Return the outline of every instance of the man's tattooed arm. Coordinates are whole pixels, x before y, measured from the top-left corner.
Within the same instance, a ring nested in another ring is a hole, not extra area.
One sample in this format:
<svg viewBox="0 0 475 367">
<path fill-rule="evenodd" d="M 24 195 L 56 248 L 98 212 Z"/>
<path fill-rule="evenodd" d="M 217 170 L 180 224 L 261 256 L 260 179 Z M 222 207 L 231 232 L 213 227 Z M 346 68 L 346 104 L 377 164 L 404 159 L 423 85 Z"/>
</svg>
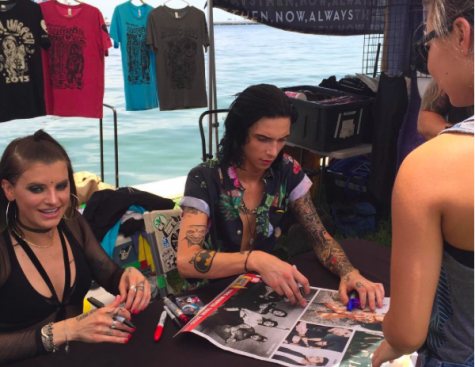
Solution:
<svg viewBox="0 0 475 367">
<path fill-rule="evenodd" d="M 217 253 L 216 251 L 204 250 L 202 250 L 194 254 L 189 263 L 194 265 L 195 270 L 202 274 L 207 273 L 208 273 L 211 268 L 214 259 Z"/>
<path fill-rule="evenodd" d="M 336 275 L 343 277 L 356 269 L 354 269 L 338 242 L 334 240 L 324 227 L 314 206 L 309 193 L 291 204 L 291 208 L 295 216 L 304 228 L 306 233 L 313 241 L 313 246 L 318 258 L 324 266 Z"/>
</svg>

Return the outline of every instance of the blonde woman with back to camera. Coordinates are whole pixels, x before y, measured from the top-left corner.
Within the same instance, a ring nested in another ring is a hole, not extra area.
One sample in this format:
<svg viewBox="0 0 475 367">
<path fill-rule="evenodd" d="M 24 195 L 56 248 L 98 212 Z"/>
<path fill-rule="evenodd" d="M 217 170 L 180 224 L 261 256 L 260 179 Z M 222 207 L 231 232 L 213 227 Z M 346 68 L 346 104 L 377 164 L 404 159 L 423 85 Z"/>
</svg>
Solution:
<svg viewBox="0 0 475 367">
<path fill-rule="evenodd" d="M 474 116 L 445 130 L 437 137 L 422 145 L 407 157 L 398 174 L 393 194 L 393 244 L 391 270 L 391 305 L 383 323 L 385 340 L 374 354 L 373 366 L 378 367 L 385 362 L 419 351 L 419 367 L 474 366 L 474 323 L 473 319 L 474 295 L 473 251 L 474 245 Z M 429 71 L 441 89 L 447 93 L 451 104 L 457 107 L 470 106 L 474 102 L 473 0 L 430 0 L 425 3 L 428 8 L 427 33 L 418 45 L 421 52 L 426 53 Z"/>
</svg>

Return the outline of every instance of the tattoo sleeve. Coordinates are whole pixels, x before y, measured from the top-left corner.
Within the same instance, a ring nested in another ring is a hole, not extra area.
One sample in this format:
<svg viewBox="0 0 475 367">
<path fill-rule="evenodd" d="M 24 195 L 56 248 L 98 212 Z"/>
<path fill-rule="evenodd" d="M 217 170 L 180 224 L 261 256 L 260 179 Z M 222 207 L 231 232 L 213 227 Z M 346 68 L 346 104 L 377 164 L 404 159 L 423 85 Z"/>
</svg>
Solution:
<svg viewBox="0 0 475 367">
<path fill-rule="evenodd" d="M 197 209 L 190 207 L 184 207 L 184 214 L 188 214 L 197 215 L 200 213 L 202 212 Z"/>
<path fill-rule="evenodd" d="M 206 234 L 206 226 L 204 225 L 190 225 L 188 229 L 186 231 L 185 239 L 188 243 L 188 247 L 190 247 L 196 245 L 203 247 L 204 242 Z"/>
<path fill-rule="evenodd" d="M 206 273 L 210 271 L 215 256 L 216 256 L 217 252 L 215 251 L 206 250 L 202 250 L 194 254 L 189 263 L 194 265 L 195 270 L 199 272 L 200 273 Z"/>
<path fill-rule="evenodd" d="M 437 84 L 433 79 L 427 87 L 421 102 L 421 111 L 428 111 L 433 112 L 445 117 L 448 113 L 450 106 L 449 98 L 446 93 L 439 89 Z"/>
<path fill-rule="evenodd" d="M 309 193 L 291 204 L 291 208 L 294 214 L 303 227 L 308 236 L 313 240 L 313 246 L 317 256 L 323 265 L 334 274 L 342 277 L 354 270 L 346 255 L 338 242 L 333 239 L 329 233 L 327 233 L 314 206 Z"/>
</svg>

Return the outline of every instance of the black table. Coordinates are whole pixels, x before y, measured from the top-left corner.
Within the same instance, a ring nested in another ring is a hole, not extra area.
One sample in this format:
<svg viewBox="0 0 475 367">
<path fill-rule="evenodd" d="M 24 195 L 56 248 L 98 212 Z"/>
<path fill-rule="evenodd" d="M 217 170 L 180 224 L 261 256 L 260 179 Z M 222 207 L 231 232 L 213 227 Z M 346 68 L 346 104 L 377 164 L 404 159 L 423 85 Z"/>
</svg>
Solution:
<svg viewBox="0 0 475 367">
<path fill-rule="evenodd" d="M 215 346 L 205 339 L 190 333 L 186 333 L 173 338 L 178 329 L 175 324 L 168 319 L 161 340 L 157 343 L 153 341 L 153 337 L 156 325 L 163 309 L 162 301 L 155 301 L 141 314 L 133 316 L 132 321 L 138 327 L 128 344 L 123 345 L 111 344 L 100 344 L 70 343 L 70 353 L 66 354 L 63 347 L 56 353 L 18 363 L 13 365 L 17 367 L 52 367 L 56 366 L 79 367 L 105 366 L 110 367 L 124 366 L 131 367 L 199 367 L 203 366 L 248 367 L 255 367 L 272 366 L 267 362 L 258 360 L 222 350 Z M 360 270 L 361 274 L 373 281 L 383 283 L 387 297 L 389 293 L 390 249 L 365 240 L 344 240 L 341 244 L 353 265 Z M 310 280 L 310 286 L 333 289 L 338 289 L 339 279 L 327 271 L 318 260 L 315 254 L 311 252 L 295 257 L 291 262 Z M 229 285 L 236 277 L 225 279 L 194 291 L 204 303 L 208 303 Z"/>
</svg>

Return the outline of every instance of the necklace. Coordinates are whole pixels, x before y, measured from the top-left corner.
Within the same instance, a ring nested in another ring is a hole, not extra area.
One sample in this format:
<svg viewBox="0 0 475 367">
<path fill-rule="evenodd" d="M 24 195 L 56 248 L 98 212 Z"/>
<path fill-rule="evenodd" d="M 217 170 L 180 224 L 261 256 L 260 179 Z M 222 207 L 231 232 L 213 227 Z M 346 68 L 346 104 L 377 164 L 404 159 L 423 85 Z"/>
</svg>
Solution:
<svg viewBox="0 0 475 367">
<path fill-rule="evenodd" d="M 53 228 L 45 229 L 38 229 L 30 227 L 29 227 L 24 224 L 18 219 L 17 220 L 18 224 L 24 229 L 31 232 L 36 233 L 47 233 L 53 230 L 51 229 Z"/>
<path fill-rule="evenodd" d="M 249 230 L 251 236 L 250 241 L 250 246 L 252 247 L 254 246 L 255 238 L 256 231 L 254 231 L 254 234 L 252 231 L 249 218 L 247 213 L 245 213 L 248 224 Z"/>
<path fill-rule="evenodd" d="M 55 240 L 54 236 L 52 236 L 53 230 L 54 229 L 51 229 L 50 238 L 53 237 L 51 243 L 45 246 L 41 246 L 37 245 L 30 241 L 29 241 L 18 233 L 14 228 L 10 228 L 11 231 L 19 238 L 32 247 L 39 248 L 43 249 L 51 247 L 54 245 Z"/>
<path fill-rule="evenodd" d="M 247 216 L 247 214 L 257 214 L 258 207 L 255 208 L 251 210 L 248 209 L 245 204 L 244 199 L 241 202 L 240 207 L 240 211 Z"/>
</svg>

